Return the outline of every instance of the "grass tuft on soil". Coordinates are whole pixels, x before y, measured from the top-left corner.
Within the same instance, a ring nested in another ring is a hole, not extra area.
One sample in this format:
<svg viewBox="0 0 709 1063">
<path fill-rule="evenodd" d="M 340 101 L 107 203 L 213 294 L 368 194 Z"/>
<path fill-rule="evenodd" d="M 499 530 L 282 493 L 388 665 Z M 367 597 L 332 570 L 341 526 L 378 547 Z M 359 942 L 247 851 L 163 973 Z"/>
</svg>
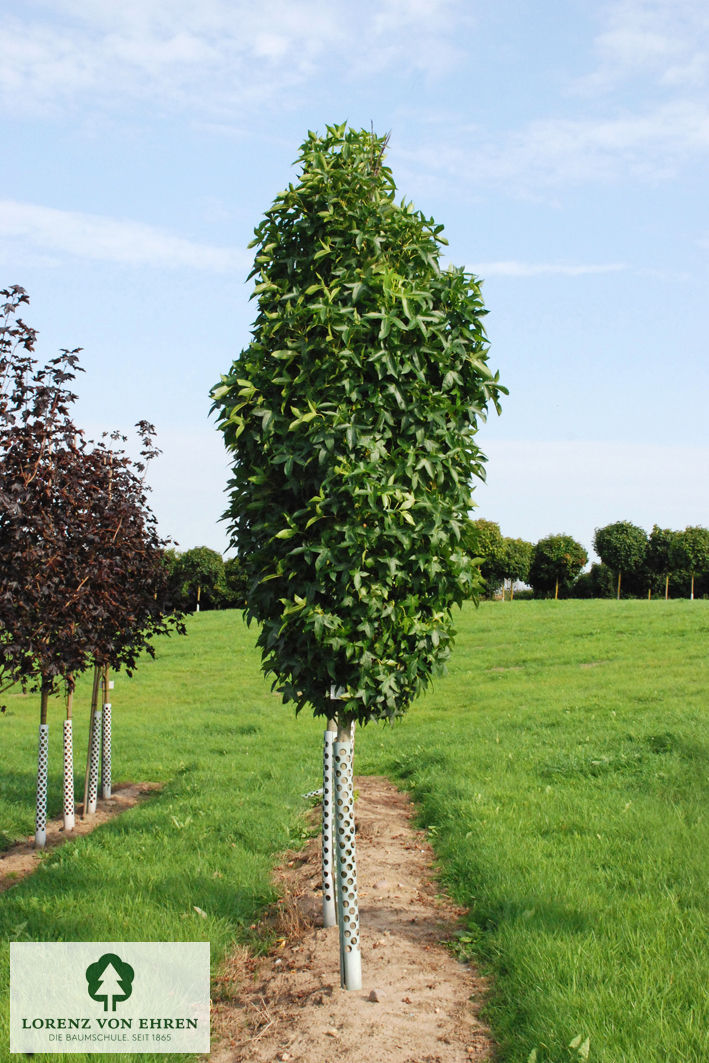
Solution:
<svg viewBox="0 0 709 1063">
<path fill-rule="evenodd" d="M 486 1011 L 506 1062 L 566 1063 L 587 1057 L 594 1063 L 703 1063 L 709 1056 L 706 884 L 708 728 L 707 721 L 709 602 L 596 601 L 491 603 L 464 609 L 449 673 L 394 728 L 370 727 L 357 735 L 356 771 L 387 774 L 412 792 L 440 860 L 441 877 L 454 899 L 471 910 L 456 949 L 492 972 L 494 989 Z M 276 855 L 308 834 L 303 793 L 320 786 L 321 725 L 303 717 L 295 722 L 260 675 L 254 639 L 237 613 L 203 613 L 190 619 L 188 638 L 163 641 L 156 661 L 145 661 L 132 681 L 119 674 L 114 693 L 114 778 L 163 782 L 162 792 L 96 831 L 49 854 L 34 874 L 0 896 L 0 1045 L 7 1046 L 8 940 L 210 940 L 215 971 L 231 945 L 264 947 L 253 926 L 273 896 L 270 873 Z M 38 698 L 14 695 L 0 721 L 0 847 L 32 833 Z M 61 703 L 50 711 L 50 815 L 60 814 Z M 81 683 L 76 703 L 77 794 L 88 725 L 89 685 Z"/>
</svg>

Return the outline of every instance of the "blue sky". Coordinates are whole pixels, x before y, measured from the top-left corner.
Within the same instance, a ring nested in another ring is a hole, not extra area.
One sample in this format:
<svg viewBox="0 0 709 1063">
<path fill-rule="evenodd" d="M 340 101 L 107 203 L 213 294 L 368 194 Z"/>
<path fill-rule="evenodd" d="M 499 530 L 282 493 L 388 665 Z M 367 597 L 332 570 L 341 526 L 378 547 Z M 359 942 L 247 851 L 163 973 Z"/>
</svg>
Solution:
<svg viewBox="0 0 709 1063">
<path fill-rule="evenodd" d="M 0 166 L 0 287 L 20 283 L 32 298 L 25 318 L 40 331 L 40 353 L 49 358 L 60 347 L 83 346 L 79 417 L 90 433 L 152 419 L 164 452 L 152 469 L 153 505 L 164 533 L 189 546 L 227 547 L 226 528 L 219 523 L 229 466 L 210 416 L 208 390 L 247 342 L 255 310 L 246 283 L 251 232 L 279 190 L 293 178 L 292 163 L 308 130 L 343 121 L 392 134 L 388 158 L 402 195 L 446 227 L 450 259 L 483 277 L 492 362 L 511 391 L 500 418 L 493 415 L 478 436 L 488 459 L 488 483 L 477 488 L 478 515 L 500 522 L 504 534 L 536 540 L 552 532 L 570 532 L 590 549 L 594 527 L 619 519 L 678 528 L 709 521 L 708 314 L 709 9 L 704 0 L 618 0 L 609 3 L 434 0 L 263 0 L 258 4 L 234 0 L 29 0 L 13 5 L 0 0 L 2 159 Z"/>
</svg>

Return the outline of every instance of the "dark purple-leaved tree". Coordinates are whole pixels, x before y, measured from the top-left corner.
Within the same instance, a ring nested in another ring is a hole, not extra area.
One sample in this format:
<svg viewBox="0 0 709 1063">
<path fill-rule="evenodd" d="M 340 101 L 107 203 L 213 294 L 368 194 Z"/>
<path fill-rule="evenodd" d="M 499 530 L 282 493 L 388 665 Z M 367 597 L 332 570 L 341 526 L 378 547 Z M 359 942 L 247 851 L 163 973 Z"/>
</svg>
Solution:
<svg viewBox="0 0 709 1063">
<path fill-rule="evenodd" d="M 40 723 L 35 843 L 42 848 L 46 839 L 46 797 L 49 697 L 64 682 L 67 692 L 67 719 L 65 723 L 65 826 L 73 823 L 73 789 L 71 711 L 75 677 L 92 662 L 132 668 L 154 635 L 171 629 L 180 619 L 165 612 L 167 579 L 161 553 L 165 544 L 159 539 L 139 474 L 125 455 L 114 456 L 107 447 L 90 443 L 71 418 L 75 395 L 69 388 L 79 370 L 77 350 L 65 350 L 41 367 L 34 358 L 37 333 L 19 317 L 20 308 L 29 301 L 23 289 L 16 286 L 0 292 L 5 301 L 0 310 L 0 690 L 14 684 L 40 691 Z"/>
</svg>

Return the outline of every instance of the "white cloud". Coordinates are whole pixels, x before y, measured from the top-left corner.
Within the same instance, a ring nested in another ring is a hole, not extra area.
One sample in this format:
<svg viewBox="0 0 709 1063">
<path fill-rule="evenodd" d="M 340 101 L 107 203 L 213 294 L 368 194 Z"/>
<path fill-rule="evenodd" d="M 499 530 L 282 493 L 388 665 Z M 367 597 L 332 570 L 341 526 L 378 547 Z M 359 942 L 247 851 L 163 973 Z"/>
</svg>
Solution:
<svg viewBox="0 0 709 1063">
<path fill-rule="evenodd" d="M 434 113 L 421 139 L 399 153 L 418 185 L 434 182 L 460 191 L 460 174 L 465 174 L 469 187 L 502 187 L 517 194 L 534 196 L 562 186 L 634 180 L 658 182 L 674 178 L 689 162 L 709 154 L 709 6 L 705 0 L 613 0 L 597 7 L 602 26 L 594 41 L 595 63 L 591 72 L 571 79 L 556 113 L 540 114 L 515 128 L 487 129 L 464 120 L 453 124 L 448 113 Z M 578 108 L 580 94 L 593 100 Z"/>
<path fill-rule="evenodd" d="M 258 5 L 244 0 L 149 0 L 106 3 L 101 0 L 49 0 L 19 8 L 20 13 L 0 15 L 0 37 L 3 41 L 3 60 L 0 66 L 0 97 L 16 112 L 22 110 L 56 111 L 75 106 L 107 108 L 149 98 L 151 103 L 198 113 L 203 117 L 227 117 L 246 102 L 267 107 L 276 100 L 280 107 L 292 104 L 291 95 L 318 74 L 331 70 L 352 78 L 368 70 L 396 69 L 402 74 L 419 70 L 430 76 L 447 68 L 455 54 L 456 25 L 470 17 L 463 0 L 369 0 L 355 6 L 343 0 L 262 0 Z"/>
<path fill-rule="evenodd" d="M 547 275 L 573 277 L 585 275 L 603 274 L 622 271 L 628 268 L 624 263 L 596 264 L 528 263 L 515 260 L 476 263 L 469 267 L 474 274 L 484 277 L 496 276 L 501 277 L 526 278 Z"/>
<path fill-rule="evenodd" d="M 684 160 L 695 153 L 706 153 L 709 149 L 709 107 L 705 103 L 677 102 L 662 105 L 641 113 L 626 113 L 610 117 L 575 120 L 550 119 L 537 121 L 512 139 L 505 160 L 508 166 L 516 164 L 518 174 L 526 168 L 547 182 L 584 181 L 590 178 L 609 180 L 630 174 L 656 179 L 672 175 Z"/>
<path fill-rule="evenodd" d="M 709 77 L 709 10 L 704 0 L 618 0 L 604 8 L 605 26 L 594 41 L 599 63 L 595 71 L 579 80 L 577 87 L 586 92 L 611 91 L 624 81 L 640 78 L 650 79 L 657 85 L 668 87 L 696 88 L 706 84 Z"/>
<path fill-rule="evenodd" d="M 564 185 L 623 180 L 628 178 L 661 181 L 674 176 L 683 165 L 696 156 L 709 154 L 709 106 L 707 102 L 676 101 L 655 106 L 640 113 L 628 111 L 620 114 L 590 118 L 551 118 L 535 120 L 503 137 L 462 129 L 437 130 L 429 142 L 419 142 L 413 147 L 402 146 L 397 152 L 410 174 L 428 174 L 445 183 L 454 182 L 459 187 L 459 175 L 464 172 L 469 188 L 503 185 L 516 192 L 525 194 Z"/>
<path fill-rule="evenodd" d="M 147 224 L 9 200 L 0 200 L 0 255 L 25 261 L 26 256 L 44 256 L 46 261 L 67 256 L 88 260 L 106 261 L 126 265 L 213 271 L 244 270 L 250 268 L 251 258 L 245 251 L 196 243 Z"/>
</svg>

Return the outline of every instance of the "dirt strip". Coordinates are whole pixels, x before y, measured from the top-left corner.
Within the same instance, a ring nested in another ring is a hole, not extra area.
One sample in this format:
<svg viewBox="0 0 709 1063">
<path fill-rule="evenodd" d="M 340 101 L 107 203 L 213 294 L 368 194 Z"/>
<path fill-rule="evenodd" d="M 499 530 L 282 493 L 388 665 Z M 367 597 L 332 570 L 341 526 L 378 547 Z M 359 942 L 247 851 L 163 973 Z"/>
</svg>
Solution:
<svg viewBox="0 0 709 1063">
<path fill-rule="evenodd" d="M 47 837 L 45 850 L 34 849 L 34 836 L 13 846 L 0 854 L 0 893 L 8 889 L 35 870 L 44 853 L 77 837 L 89 833 L 115 816 L 125 811 L 161 788 L 162 784 L 149 782 L 118 783 L 113 787 L 111 799 L 99 799 L 96 813 L 85 819 L 81 818 L 82 805 L 77 805 L 74 831 L 67 833 L 63 829 L 63 817 L 48 821 L 46 831 Z"/>
<path fill-rule="evenodd" d="M 485 982 L 467 965 L 459 963 L 444 944 L 455 936 L 462 912 L 441 896 L 432 875 L 433 855 L 424 832 L 411 827 L 412 806 L 408 798 L 383 777 L 356 778 L 357 863 L 359 884 L 363 988 L 361 992 L 345 992 L 339 985 L 337 928 L 323 929 L 320 911 L 320 839 L 313 839 L 304 851 L 286 860 L 277 873 L 282 896 L 280 946 L 258 961 L 238 949 L 225 964 L 214 996 L 213 1031 L 216 1036 L 209 1063 L 470 1063 L 491 1059 L 494 1047 L 488 1030 L 478 1017 L 486 992 Z"/>
</svg>

